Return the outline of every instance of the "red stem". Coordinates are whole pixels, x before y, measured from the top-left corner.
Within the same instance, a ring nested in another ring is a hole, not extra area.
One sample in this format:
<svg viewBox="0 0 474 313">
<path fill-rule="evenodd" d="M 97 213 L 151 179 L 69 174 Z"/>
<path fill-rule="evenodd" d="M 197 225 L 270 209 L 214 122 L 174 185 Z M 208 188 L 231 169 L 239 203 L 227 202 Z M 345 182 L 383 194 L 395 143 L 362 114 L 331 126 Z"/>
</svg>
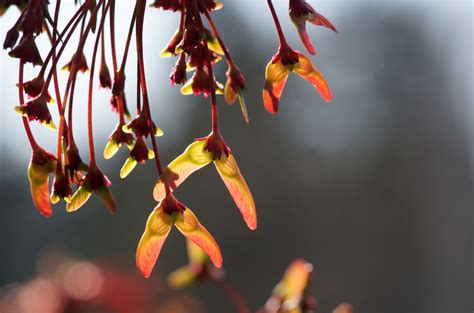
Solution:
<svg viewBox="0 0 474 313">
<path fill-rule="evenodd" d="M 114 75 L 116 75 L 118 69 L 117 60 L 116 50 L 115 39 L 115 0 L 110 0 L 110 16 L 109 14 L 111 44 L 112 60 L 114 72 Z"/>
<path fill-rule="evenodd" d="M 19 76 L 18 74 L 19 80 L 18 88 L 19 92 L 19 98 L 20 104 L 24 104 L 23 80 L 24 65 L 24 61 L 20 59 L 19 72 Z M 38 148 L 38 145 L 33 135 L 27 118 L 23 116 L 22 119 L 24 127 L 26 133 L 31 146 L 33 150 Z"/>
<path fill-rule="evenodd" d="M 211 281 L 218 287 L 224 291 L 229 298 L 234 304 L 238 313 L 250 313 L 250 310 L 248 305 L 243 297 L 235 286 L 228 281 L 224 279 L 219 279 L 211 278 Z"/>
<path fill-rule="evenodd" d="M 272 2 L 272 0 L 267 0 L 268 5 L 270 9 L 275 25 L 277 30 L 281 46 L 288 46 L 287 42 L 284 35 L 283 31 L 276 12 Z"/>
<path fill-rule="evenodd" d="M 231 56 L 230 53 L 225 45 L 215 24 L 210 15 L 208 10 L 205 10 L 204 13 L 213 32 L 215 36 L 223 50 L 225 56 L 230 66 L 235 66 L 235 65 Z"/>
<path fill-rule="evenodd" d="M 137 4 L 134 9 L 134 10 L 130 24 L 126 42 L 124 53 L 120 70 L 121 71 L 123 72 L 125 68 L 128 55 L 129 48 L 131 40 L 131 38 L 136 19 L 136 16 Z"/>
<path fill-rule="evenodd" d="M 89 145 L 90 161 L 91 165 L 96 164 L 95 154 L 93 132 L 92 107 L 93 101 L 93 90 L 94 84 L 93 86 L 95 66 L 98 49 L 100 39 L 102 32 L 103 26 L 109 5 L 108 3 L 102 13 L 102 15 L 93 50 L 93 54 L 91 63 L 91 67 L 89 79 L 88 102 L 88 129 Z"/>
<path fill-rule="evenodd" d="M 145 10 L 146 0 L 137 0 L 137 18 L 136 37 L 138 57 L 140 80 L 143 98 L 143 109 L 147 112 L 149 120 L 149 131 L 152 143 L 155 156 L 155 161 L 157 170 L 159 175 L 161 175 L 163 171 L 159 154 L 158 147 L 155 136 L 153 128 L 153 121 L 152 121 L 147 89 L 145 74 L 144 62 L 143 49 L 143 30 Z M 167 195 L 169 191 L 167 187 Z"/>
<path fill-rule="evenodd" d="M 203 42 L 205 49 L 206 57 L 206 61 L 209 75 L 212 80 L 211 93 L 211 99 L 212 103 L 211 107 L 212 121 L 212 131 L 215 135 L 219 134 L 218 113 L 216 94 L 213 70 L 211 57 L 210 56 L 206 38 L 204 36 Z M 200 14 L 196 0 L 191 0 L 193 5 L 192 9 L 193 9 L 194 16 L 199 25 L 201 33 L 205 33 L 205 30 Z"/>
<path fill-rule="evenodd" d="M 69 20 L 67 24 L 57 39 L 53 44 L 51 49 L 48 54 L 45 60 L 38 76 L 44 75 L 47 65 L 55 52 L 55 50 L 62 39 L 71 26 L 73 26 L 71 33 L 74 31 L 77 26 L 78 22 L 85 11 L 87 3 L 91 0 L 88 0 L 77 10 L 73 17 Z M 53 59 L 53 64 L 51 70 L 57 66 Z M 54 32 L 53 36 L 55 37 L 57 30 L 53 30 Z M 66 44 L 68 39 L 66 39 L 63 45 L 64 47 Z M 56 11 L 55 14 L 56 17 Z M 51 74 L 48 75 L 51 76 Z"/>
<path fill-rule="evenodd" d="M 52 35 L 51 39 L 51 33 L 47 27 L 47 30 L 52 42 L 52 48 L 51 48 L 53 64 L 52 66 L 54 87 L 60 120 L 58 131 L 57 146 L 57 152 L 58 168 L 60 168 L 61 161 L 62 147 L 62 139 L 64 124 L 64 111 L 62 105 L 60 92 L 57 73 L 56 66 L 57 62 L 56 57 L 56 42 L 60 40 L 57 37 L 57 25 L 59 17 L 59 12 L 61 4 L 61 0 L 57 0 L 55 10 L 54 17 Z"/>
</svg>

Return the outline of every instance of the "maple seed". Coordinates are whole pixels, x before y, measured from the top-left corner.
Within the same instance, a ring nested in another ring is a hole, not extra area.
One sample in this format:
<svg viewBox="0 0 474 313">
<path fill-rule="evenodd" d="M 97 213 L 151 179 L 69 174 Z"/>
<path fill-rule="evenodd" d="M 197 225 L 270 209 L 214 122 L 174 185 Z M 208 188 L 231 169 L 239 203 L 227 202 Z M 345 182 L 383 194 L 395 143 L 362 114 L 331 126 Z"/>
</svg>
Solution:
<svg viewBox="0 0 474 313">
<path fill-rule="evenodd" d="M 55 169 L 57 160 L 52 154 L 37 146 L 33 148 L 29 166 L 28 167 L 28 175 L 31 193 L 34 205 L 43 216 L 48 217 L 52 216 L 52 210 L 50 202 L 49 187 L 49 176 Z"/>
<path fill-rule="evenodd" d="M 174 191 L 192 174 L 203 167 L 213 162 L 220 176 L 240 211 L 249 229 L 255 230 L 257 226 L 257 218 L 255 204 L 250 190 L 245 180 L 240 171 L 236 161 L 230 150 L 225 144 L 221 136 L 211 133 L 209 136 L 195 140 L 195 142 L 188 146 L 186 150 L 172 162 L 167 167 L 160 176 L 154 188 L 153 194 L 156 201 L 162 201 L 167 195 L 167 190 Z"/>
<path fill-rule="evenodd" d="M 326 102 L 330 102 L 332 99 L 332 94 L 324 77 L 314 66 L 310 59 L 300 52 L 293 50 L 290 47 L 286 46 L 280 48 L 266 67 L 265 77 L 266 79 L 262 95 L 265 108 L 270 113 L 275 114 L 278 110 L 280 99 L 290 72 L 294 72 L 312 84 Z"/>
<path fill-rule="evenodd" d="M 332 25 L 330 21 L 320 14 L 313 9 L 313 7 L 304 0 L 289 0 L 289 14 L 291 19 L 297 30 L 301 40 L 307 50 L 310 54 L 315 55 L 316 51 L 311 41 L 306 29 L 306 22 L 308 21 L 315 25 L 327 27 L 337 33 L 336 28 Z"/>
<path fill-rule="evenodd" d="M 137 267 L 144 277 L 149 277 L 161 251 L 163 245 L 173 225 L 187 238 L 203 249 L 210 258 L 215 266 L 219 268 L 222 266 L 222 255 L 218 246 L 215 240 L 212 236 L 199 222 L 197 218 L 192 211 L 180 202 L 171 194 L 160 202 L 150 215 L 147 222 L 145 230 L 138 245 L 136 256 L 136 261 Z"/>
</svg>

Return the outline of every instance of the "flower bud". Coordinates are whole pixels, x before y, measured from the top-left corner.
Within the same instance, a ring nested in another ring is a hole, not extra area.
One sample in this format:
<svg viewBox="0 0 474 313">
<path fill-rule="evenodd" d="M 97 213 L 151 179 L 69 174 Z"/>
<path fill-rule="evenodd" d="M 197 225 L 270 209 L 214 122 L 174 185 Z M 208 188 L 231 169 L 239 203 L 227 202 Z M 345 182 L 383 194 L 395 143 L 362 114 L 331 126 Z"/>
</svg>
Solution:
<svg viewBox="0 0 474 313">
<path fill-rule="evenodd" d="M 36 65 L 43 65 L 42 59 L 35 42 L 32 36 L 23 36 L 19 44 L 8 53 L 10 57 L 17 58 L 25 62 L 31 63 L 35 66 Z"/>
<path fill-rule="evenodd" d="M 83 73 L 90 70 L 89 69 L 86 58 L 83 52 L 77 59 L 76 54 L 77 53 L 74 53 L 70 60 L 67 64 L 63 66 L 62 70 L 65 71 L 71 71 L 73 64 L 77 63 L 76 64 L 76 69 L 75 67 L 76 72 L 80 72 Z"/>
<path fill-rule="evenodd" d="M 105 62 L 101 62 L 101 64 L 99 72 L 99 77 L 100 87 L 105 89 L 109 89 L 112 87 L 112 83 L 110 73 L 108 68 Z"/>
<path fill-rule="evenodd" d="M 185 83 L 187 79 L 186 74 L 186 64 L 185 55 L 183 52 L 180 57 L 173 68 L 173 69 L 170 76 L 171 84 L 174 85 L 179 84 L 183 84 Z"/>
<path fill-rule="evenodd" d="M 29 121 L 34 120 L 38 121 L 49 128 L 55 129 L 56 127 L 54 124 L 49 110 L 47 104 L 50 99 L 48 95 L 42 95 L 32 100 L 31 100 L 24 104 L 15 107 L 15 111 L 21 115 L 27 117 Z"/>
<path fill-rule="evenodd" d="M 3 44 L 3 48 L 5 49 L 9 48 L 13 48 L 18 40 L 19 34 L 19 32 L 15 26 L 8 31 L 5 37 L 4 43 Z"/>
</svg>

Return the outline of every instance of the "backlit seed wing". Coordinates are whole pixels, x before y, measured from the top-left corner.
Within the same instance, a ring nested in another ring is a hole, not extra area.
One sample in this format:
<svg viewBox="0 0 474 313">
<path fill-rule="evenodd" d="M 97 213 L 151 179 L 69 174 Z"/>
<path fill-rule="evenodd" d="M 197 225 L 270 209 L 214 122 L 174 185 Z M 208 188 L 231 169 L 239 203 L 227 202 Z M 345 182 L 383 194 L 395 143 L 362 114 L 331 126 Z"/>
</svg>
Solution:
<svg viewBox="0 0 474 313">
<path fill-rule="evenodd" d="M 289 69 L 279 61 L 274 63 L 271 60 L 266 67 L 266 79 L 263 91 L 263 99 L 264 105 L 267 111 L 273 114 L 277 112 L 281 95 L 285 86 L 289 73 Z"/>
<path fill-rule="evenodd" d="M 341 304 L 333 310 L 333 313 L 353 313 L 353 309 L 354 310 L 352 305 L 347 303 L 343 303 Z"/>
<path fill-rule="evenodd" d="M 205 252 L 198 246 L 191 241 L 192 240 L 187 240 L 187 252 L 189 260 L 191 264 L 202 264 L 206 263 L 209 259 L 209 258 Z"/>
<path fill-rule="evenodd" d="M 43 216 L 48 217 L 52 216 L 52 210 L 50 202 L 49 183 L 49 177 L 50 171 L 48 165 L 41 166 L 34 163 L 30 163 L 28 170 L 28 176 L 30 184 L 30 189 L 34 205 Z"/>
<path fill-rule="evenodd" d="M 87 201 L 90 197 L 91 196 L 91 192 L 90 188 L 86 188 L 85 186 L 80 186 L 77 190 L 72 197 L 70 202 L 67 204 L 66 208 L 67 212 L 72 212 L 76 211 L 82 207 Z"/>
<path fill-rule="evenodd" d="M 315 89 L 319 92 L 322 97 L 326 102 L 330 102 L 332 99 L 332 94 L 326 81 L 324 77 L 314 66 L 310 59 L 303 54 L 299 53 L 298 52 L 299 60 L 294 66 L 293 71 L 294 72 L 308 81 L 312 84 Z"/>
<path fill-rule="evenodd" d="M 322 26 L 326 27 L 332 30 L 337 33 L 337 31 L 334 25 L 326 18 L 322 15 L 315 11 L 314 12 L 308 15 L 308 21 L 315 25 Z"/>
<path fill-rule="evenodd" d="M 163 245 L 172 227 L 173 223 L 172 217 L 164 212 L 162 207 L 158 206 L 150 215 L 147 221 L 145 230 L 140 240 L 136 254 L 136 263 L 137 267 L 142 274 L 144 276 L 148 278 L 150 275 L 162 248 Z"/>
<path fill-rule="evenodd" d="M 306 27 L 306 20 L 305 16 L 296 17 L 291 15 L 291 19 L 295 26 L 302 42 L 309 53 L 313 55 L 316 55 L 316 51 L 307 32 Z"/>
<path fill-rule="evenodd" d="M 248 227 L 252 230 L 256 229 L 257 225 L 257 217 L 255 204 L 250 190 L 245 180 L 240 171 L 233 155 L 230 153 L 228 157 L 223 155 L 220 160 L 213 161 L 220 175 L 241 213 Z"/>
<path fill-rule="evenodd" d="M 188 146 L 184 152 L 173 161 L 167 167 L 159 178 L 154 188 L 153 194 L 156 201 L 161 201 L 167 196 L 166 187 L 168 186 L 169 190 L 172 191 L 176 189 L 182 183 L 193 173 L 208 164 L 212 161 L 212 154 L 203 149 L 207 141 L 199 140 Z"/>
<path fill-rule="evenodd" d="M 103 155 L 106 160 L 111 159 L 118 151 L 120 147 L 114 139 L 108 141 L 104 150 Z"/>
<path fill-rule="evenodd" d="M 128 157 L 126 161 L 122 167 L 120 171 L 120 177 L 123 179 L 127 177 L 132 171 L 135 167 L 136 167 L 137 163 L 136 159 L 132 157 Z"/>
<path fill-rule="evenodd" d="M 197 277 L 196 273 L 192 270 L 190 266 L 184 266 L 172 272 L 168 277 L 168 282 L 169 286 L 173 288 L 178 289 L 184 288 L 190 285 L 195 281 Z"/>
<path fill-rule="evenodd" d="M 307 288 L 309 281 L 310 275 L 313 270 L 313 266 L 309 263 L 302 259 L 294 260 L 285 273 L 283 280 L 283 283 L 285 287 L 285 297 L 287 300 L 294 299 L 300 299 L 303 295 L 304 290 Z"/>
<path fill-rule="evenodd" d="M 199 222 L 197 218 L 192 211 L 187 207 L 183 212 L 178 214 L 175 221 L 175 225 L 182 234 L 188 239 L 194 243 L 202 249 L 209 257 L 214 265 L 219 268 L 222 267 L 222 257 L 221 252 L 215 240 L 212 236 Z"/>
<path fill-rule="evenodd" d="M 103 186 L 99 188 L 96 192 L 99 197 L 103 203 L 109 211 L 112 214 L 116 212 L 116 205 L 115 200 L 111 191 L 110 190 L 107 186 L 103 185 Z"/>
</svg>

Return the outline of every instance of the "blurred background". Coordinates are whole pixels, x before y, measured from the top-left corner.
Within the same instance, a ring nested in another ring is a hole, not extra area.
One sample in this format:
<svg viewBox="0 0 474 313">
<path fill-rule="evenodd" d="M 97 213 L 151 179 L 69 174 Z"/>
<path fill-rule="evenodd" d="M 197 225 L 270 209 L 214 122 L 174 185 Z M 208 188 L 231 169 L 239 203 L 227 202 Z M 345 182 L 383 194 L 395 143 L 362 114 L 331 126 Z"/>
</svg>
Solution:
<svg viewBox="0 0 474 313">
<path fill-rule="evenodd" d="M 248 231 L 216 171 L 210 166 L 193 175 L 177 192 L 179 199 L 192 208 L 220 244 L 228 277 L 240 289 L 254 311 L 263 305 L 290 262 L 302 256 L 316 267 L 310 290 L 318 299 L 318 312 L 328 312 L 343 301 L 353 303 L 358 313 L 465 313 L 474 310 L 473 230 L 474 214 L 473 2 L 467 1 L 309 1 L 339 29 L 338 35 L 328 30 L 307 25 L 318 54 L 312 61 L 326 77 L 334 95 L 333 103 L 325 104 L 308 83 L 295 76 L 290 77 L 276 117 L 265 112 L 261 99 L 265 66 L 278 47 L 277 36 L 265 1 L 224 1 L 224 8 L 213 15 L 226 43 L 247 80 L 246 98 L 251 122 L 247 126 L 243 121 L 238 105 L 228 106 L 220 99 L 222 133 L 235 155 L 255 198 L 259 216 L 259 228 L 254 232 Z M 0 138 L 1 142 L 0 279 L 0 295 L 5 294 L 15 285 L 33 279 L 45 263 L 55 263 L 57 253 L 107 265 L 108 270 L 119 269 L 145 293 L 150 293 L 159 306 L 156 312 L 235 312 L 232 304 L 212 284 L 192 287 L 180 293 L 166 288 L 166 277 L 169 272 L 187 263 L 184 238 L 176 231 L 171 232 L 150 280 L 141 279 L 134 265 L 135 250 L 149 214 L 155 205 L 151 192 L 156 176 L 152 161 L 138 168 L 125 180 L 119 179 L 119 170 L 128 155 L 124 148 L 112 161 L 99 160 L 100 165 L 113 183 L 112 188 L 118 204 L 118 213 L 112 217 L 95 197 L 77 213 L 67 214 L 63 204 L 55 206 L 52 219 L 42 218 L 32 205 L 26 173 L 30 152 L 20 119 L 13 109 L 17 102 L 16 84 L 18 63 L 4 52 L 0 62 Z M 210 102 L 202 98 L 180 96 L 178 88 L 170 87 L 168 76 L 175 59 L 160 59 L 159 54 L 177 27 L 178 15 L 149 8 L 145 28 L 145 58 L 154 119 L 166 134 L 159 139 L 161 159 L 168 164 L 195 138 L 205 136 L 210 130 Z M 116 117 L 109 109 L 108 91 L 98 90 L 95 95 L 95 123 L 96 149 L 102 152 L 109 134 L 115 127 Z M 287 1 L 274 1 L 287 37 L 294 49 L 304 50 L 287 13 Z M 119 1 L 118 35 L 126 33 L 133 6 L 132 1 Z M 133 48 L 127 75 L 127 91 L 130 108 L 135 106 L 135 54 Z M 81 76 L 76 93 L 76 121 L 85 116 L 84 94 L 89 76 Z M 34 124 L 33 129 L 43 147 L 54 149 L 55 133 Z M 85 118 L 83 124 L 75 122 L 75 132 L 83 158 L 87 159 Z M 11 8 L 0 21 L 0 40 L 17 19 L 18 11 Z M 165 307 L 173 297 L 185 304 L 180 309 Z M 63 22 L 73 13 L 73 4 L 64 4 Z M 225 66 L 221 64 L 216 75 L 224 81 Z M 27 67 L 26 78 L 32 77 L 39 69 Z M 118 37 L 119 51 L 124 48 L 124 38 Z M 64 64 L 72 53 L 72 47 L 64 56 Z"/>
</svg>

